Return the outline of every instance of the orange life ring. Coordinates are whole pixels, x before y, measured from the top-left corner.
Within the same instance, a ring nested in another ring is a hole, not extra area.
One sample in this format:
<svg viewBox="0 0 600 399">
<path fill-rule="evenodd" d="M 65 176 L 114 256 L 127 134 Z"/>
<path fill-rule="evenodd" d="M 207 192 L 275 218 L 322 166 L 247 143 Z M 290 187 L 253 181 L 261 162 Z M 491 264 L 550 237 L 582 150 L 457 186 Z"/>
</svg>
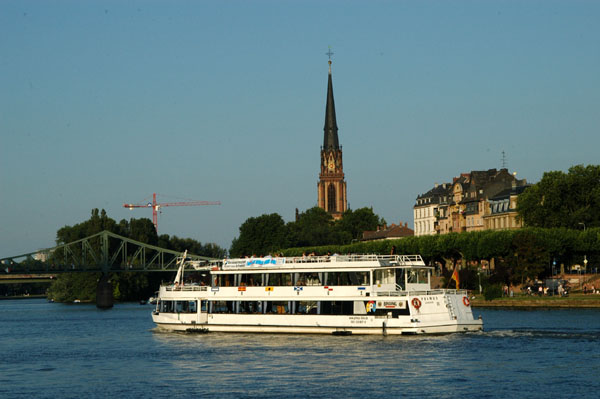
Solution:
<svg viewBox="0 0 600 399">
<path fill-rule="evenodd" d="M 468 297 L 464 296 L 463 299 L 463 304 L 468 307 L 469 305 L 470 307 L 470 299 L 469 301 Z"/>
<path fill-rule="evenodd" d="M 421 306 L 422 305 L 421 301 L 417 298 L 413 298 L 411 302 L 414 308 L 418 310 Z"/>
</svg>

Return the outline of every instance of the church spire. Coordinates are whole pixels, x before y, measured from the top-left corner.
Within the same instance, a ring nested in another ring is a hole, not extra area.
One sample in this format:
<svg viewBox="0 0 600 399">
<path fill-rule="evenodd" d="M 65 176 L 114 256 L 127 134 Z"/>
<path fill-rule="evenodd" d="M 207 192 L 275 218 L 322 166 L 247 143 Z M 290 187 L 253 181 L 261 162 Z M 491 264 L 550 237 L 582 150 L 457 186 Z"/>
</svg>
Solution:
<svg viewBox="0 0 600 399">
<path fill-rule="evenodd" d="M 323 146 L 321 148 L 321 156 L 319 180 L 317 184 L 318 192 L 318 206 L 331 214 L 334 219 L 338 220 L 348 208 L 347 203 L 347 190 L 343 168 L 342 149 L 339 144 L 333 92 L 331 65 L 331 58 L 332 52 L 330 48 L 326 54 L 329 56 L 329 65 L 327 98 L 325 118 Z"/>
<path fill-rule="evenodd" d="M 324 130 L 324 136 L 323 149 L 326 150 L 332 149 L 336 150 L 339 149 L 338 134 L 338 129 L 336 119 L 334 98 L 333 91 L 331 67 L 331 59 L 328 61 L 329 65 L 328 84 L 327 93 L 326 108 Z M 331 57 L 332 53 L 331 48 L 327 54 Z"/>
</svg>

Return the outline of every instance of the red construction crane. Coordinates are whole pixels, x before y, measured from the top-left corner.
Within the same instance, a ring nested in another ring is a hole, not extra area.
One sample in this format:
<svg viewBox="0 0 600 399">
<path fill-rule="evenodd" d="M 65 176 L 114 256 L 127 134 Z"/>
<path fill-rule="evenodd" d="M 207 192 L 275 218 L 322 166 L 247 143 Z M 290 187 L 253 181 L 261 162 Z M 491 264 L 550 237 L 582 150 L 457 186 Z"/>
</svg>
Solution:
<svg viewBox="0 0 600 399">
<path fill-rule="evenodd" d="M 153 193 L 153 201 L 145 204 L 123 204 L 123 207 L 127 208 L 131 210 L 135 208 L 152 208 L 153 216 L 153 223 L 158 234 L 158 220 L 157 215 L 160 208 L 170 206 L 191 206 L 214 205 L 219 205 L 222 203 L 219 201 L 201 201 L 181 202 L 177 202 L 157 203 L 156 198 L 156 193 Z"/>
</svg>

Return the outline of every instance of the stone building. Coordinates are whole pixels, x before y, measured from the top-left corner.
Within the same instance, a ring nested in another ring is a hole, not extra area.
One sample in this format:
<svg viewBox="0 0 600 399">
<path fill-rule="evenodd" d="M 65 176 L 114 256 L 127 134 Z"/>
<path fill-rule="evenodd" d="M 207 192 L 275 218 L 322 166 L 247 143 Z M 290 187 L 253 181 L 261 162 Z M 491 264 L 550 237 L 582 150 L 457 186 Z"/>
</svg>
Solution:
<svg viewBox="0 0 600 399">
<path fill-rule="evenodd" d="M 526 179 L 518 180 L 515 175 L 509 173 L 507 169 L 491 169 L 486 171 L 471 171 L 454 178 L 452 183 L 436 187 L 425 194 L 419 196 L 413 209 L 415 217 L 415 235 L 438 234 L 446 234 L 452 232 L 478 231 L 486 229 L 495 228 L 503 223 L 515 227 L 516 205 L 516 199 L 518 195 L 526 186 Z M 506 192 L 509 195 L 509 206 L 501 209 L 510 210 L 510 215 L 498 213 L 499 206 L 493 207 L 500 201 L 506 201 Z M 501 222 L 493 222 L 497 219 L 500 220 L 506 216 L 511 221 Z M 510 203 L 511 191 L 514 202 Z"/>
<path fill-rule="evenodd" d="M 517 229 L 523 226 L 522 221 L 518 217 L 516 209 L 518 197 L 523 191 L 530 186 L 527 185 L 518 186 L 514 185 L 510 189 L 506 189 L 488 200 L 484 217 L 483 215 L 484 224 L 484 228 L 490 230 Z"/>
<path fill-rule="evenodd" d="M 440 217 L 440 212 L 447 208 L 450 201 L 450 183 L 444 183 L 439 185 L 437 184 L 428 192 L 417 197 L 416 203 L 413 210 L 414 216 L 414 236 L 429 235 L 433 235 L 439 233 L 436 229 L 438 217 Z"/>
</svg>

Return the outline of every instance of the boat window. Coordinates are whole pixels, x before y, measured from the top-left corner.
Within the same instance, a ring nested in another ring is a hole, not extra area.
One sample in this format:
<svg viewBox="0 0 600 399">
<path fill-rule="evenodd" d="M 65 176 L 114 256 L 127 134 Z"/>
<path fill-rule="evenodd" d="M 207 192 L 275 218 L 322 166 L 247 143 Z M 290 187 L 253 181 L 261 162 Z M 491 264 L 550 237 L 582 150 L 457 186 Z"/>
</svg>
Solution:
<svg viewBox="0 0 600 399">
<path fill-rule="evenodd" d="M 174 301 L 161 301 L 160 308 L 160 312 L 165 313 L 174 313 L 175 309 L 174 305 Z"/>
<path fill-rule="evenodd" d="M 271 286 L 291 286 L 292 284 L 292 274 L 290 273 L 270 273 L 266 275 L 267 281 L 266 285 Z"/>
<path fill-rule="evenodd" d="M 354 301 L 321 301 L 321 310 L 320 314 L 327 315 L 354 315 Z"/>
<path fill-rule="evenodd" d="M 241 274 L 239 277 L 240 282 L 239 285 L 242 286 L 262 286 L 262 274 Z"/>
<path fill-rule="evenodd" d="M 196 313 L 197 311 L 197 302 L 195 301 L 175 301 L 175 312 L 178 313 Z"/>
<path fill-rule="evenodd" d="M 258 314 L 262 313 L 262 302 L 260 301 L 239 301 L 238 304 L 238 313 L 254 314 Z"/>
<path fill-rule="evenodd" d="M 234 279 L 235 275 L 231 274 L 221 274 L 223 275 L 218 275 L 218 279 L 217 286 L 226 287 L 231 287 L 235 286 Z"/>
<path fill-rule="evenodd" d="M 189 280 L 191 285 L 205 286 L 209 286 L 211 283 L 211 277 L 209 273 L 203 272 L 202 273 L 198 272 L 193 272 L 186 276 Z"/>
<path fill-rule="evenodd" d="M 411 269 L 408 273 L 408 283 L 413 284 L 427 284 L 428 282 L 428 270 L 426 269 Z"/>
<path fill-rule="evenodd" d="M 232 301 L 211 301 L 209 302 L 210 306 L 210 313 L 233 313 L 234 309 L 234 302 Z"/>
<path fill-rule="evenodd" d="M 405 283 L 404 278 L 405 280 L 405 274 L 406 270 L 404 269 L 396 269 L 396 285 L 401 287 L 402 290 L 406 289 L 405 288 Z"/>
<path fill-rule="evenodd" d="M 207 312 L 207 300 L 202 300 L 201 303 L 201 312 Z"/>
<path fill-rule="evenodd" d="M 351 285 L 352 286 L 368 285 L 369 276 L 369 272 L 330 272 L 325 274 L 327 275 L 326 285 L 347 286 Z"/>
<path fill-rule="evenodd" d="M 298 314 L 317 314 L 317 308 L 318 302 L 314 301 L 297 301 L 299 302 L 295 302 L 295 313 Z"/>
<path fill-rule="evenodd" d="M 373 283 L 377 285 L 384 284 L 395 284 L 396 279 L 395 278 L 395 269 L 382 269 L 378 270 L 374 270 L 374 276 L 375 282 Z"/>
<path fill-rule="evenodd" d="M 287 301 L 267 301 L 266 304 L 266 313 L 277 314 L 289 314 L 289 302 Z"/>
<path fill-rule="evenodd" d="M 321 280 L 319 276 L 319 273 L 295 273 L 295 285 L 300 286 L 317 286 L 322 285 Z"/>
</svg>

